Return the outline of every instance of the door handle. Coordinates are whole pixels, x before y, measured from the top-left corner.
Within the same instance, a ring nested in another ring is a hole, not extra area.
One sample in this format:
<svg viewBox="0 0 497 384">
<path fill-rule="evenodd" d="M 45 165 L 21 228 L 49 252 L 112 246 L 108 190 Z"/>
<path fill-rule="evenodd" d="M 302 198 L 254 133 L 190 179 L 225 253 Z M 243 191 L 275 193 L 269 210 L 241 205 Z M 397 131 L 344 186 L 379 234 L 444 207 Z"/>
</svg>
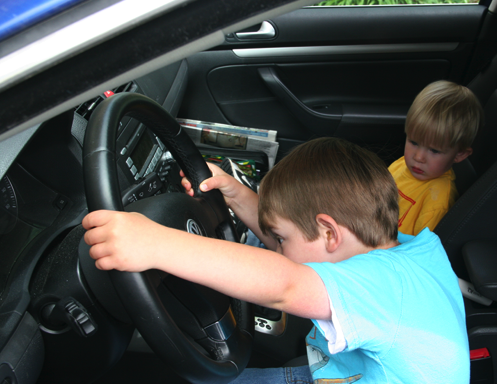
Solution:
<svg viewBox="0 0 497 384">
<path fill-rule="evenodd" d="M 276 33 L 275 29 L 273 25 L 267 21 L 263 21 L 261 25 L 259 30 L 255 32 L 241 32 L 235 33 L 236 37 L 241 40 L 258 39 L 270 39 L 275 37 Z"/>
</svg>

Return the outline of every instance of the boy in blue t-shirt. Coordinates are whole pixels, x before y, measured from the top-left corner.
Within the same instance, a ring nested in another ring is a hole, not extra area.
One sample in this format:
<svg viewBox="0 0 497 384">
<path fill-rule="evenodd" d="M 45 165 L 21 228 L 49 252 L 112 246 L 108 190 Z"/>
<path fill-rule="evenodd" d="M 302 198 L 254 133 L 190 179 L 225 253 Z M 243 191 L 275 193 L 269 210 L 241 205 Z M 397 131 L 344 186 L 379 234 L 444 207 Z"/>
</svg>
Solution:
<svg viewBox="0 0 497 384">
<path fill-rule="evenodd" d="M 220 189 L 229 207 L 270 249 L 265 249 L 198 236 L 159 225 L 136 213 L 97 211 L 85 216 L 83 226 L 88 230 L 84 239 L 91 247 L 90 253 L 99 269 L 131 271 L 159 269 L 209 287 L 236 298 L 311 319 L 316 324 L 307 337 L 309 366 L 293 368 L 246 369 L 233 383 L 406 383 L 469 383 L 469 352 L 463 303 L 457 279 L 437 236 L 425 229 L 416 237 L 398 234 L 397 226 L 398 214 L 397 189 L 394 180 L 381 160 L 374 154 L 346 141 L 323 137 L 301 145 L 277 164 L 263 179 L 258 195 L 215 166 L 211 166 L 214 176 L 202 182 L 201 190 Z M 184 178 L 183 183 L 189 194 L 193 195 L 190 182 Z"/>
</svg>

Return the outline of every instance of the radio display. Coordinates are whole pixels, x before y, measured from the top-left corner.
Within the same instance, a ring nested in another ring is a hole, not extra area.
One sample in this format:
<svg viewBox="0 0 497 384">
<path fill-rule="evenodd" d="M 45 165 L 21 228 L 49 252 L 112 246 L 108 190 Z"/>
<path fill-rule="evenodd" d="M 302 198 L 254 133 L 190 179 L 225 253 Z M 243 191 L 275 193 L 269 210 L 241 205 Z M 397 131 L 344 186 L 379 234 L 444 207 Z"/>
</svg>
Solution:
<svg viewBox="0 0 497 384">
<path fill-rule="evenodd" d="M 137 145 L 130 156 L 135 166 L 140 173 L 142 169 L 153 148 L 154 144 L 151 138 L 147 132 L 143 132 L 143 134 L 139 141 Z"/>
</svg>

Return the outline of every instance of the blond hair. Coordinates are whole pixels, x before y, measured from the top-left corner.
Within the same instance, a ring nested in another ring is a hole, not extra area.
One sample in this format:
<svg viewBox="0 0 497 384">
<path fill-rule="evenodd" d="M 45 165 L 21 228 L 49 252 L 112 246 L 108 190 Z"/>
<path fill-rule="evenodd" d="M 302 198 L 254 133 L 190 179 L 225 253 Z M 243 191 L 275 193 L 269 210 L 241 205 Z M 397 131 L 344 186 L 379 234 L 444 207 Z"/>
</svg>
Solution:
<svg viewBox="0 0 497 384">
<path fill-rule="evenodd" d="M 259 225 L 264 234 L 269 235 L 277 217 L 287 219 L 294 223 L 308 241 L 312 241 L 318 238 L 318 229 L 316 221 L 316 215 L 323 213 L 332 217 L 338 224 L 347 228 L 366 246 L 376 247 L 397 239 L 398 223 L 398 193 L 395 183 L 384 162 L 373 153 L 347 141 L 335 138 L 319 138 L 300 145 L 278 163 L 262 180 L 259 191 Z"/>
<path fill-rule="evenodd" d="M 422 145 L 431 146 L 442 149 L 447 148 L 457 148 L 461 150 L 470 148 L 479 128 L 483 122 L 483 110 L 478 100 L 471 90 L 466 87 L 447 81 L 442 80 L 430 84 L 418 94 L 408 112 L 405 127 L 405 132 L 410 139 Z"/>
</svg>

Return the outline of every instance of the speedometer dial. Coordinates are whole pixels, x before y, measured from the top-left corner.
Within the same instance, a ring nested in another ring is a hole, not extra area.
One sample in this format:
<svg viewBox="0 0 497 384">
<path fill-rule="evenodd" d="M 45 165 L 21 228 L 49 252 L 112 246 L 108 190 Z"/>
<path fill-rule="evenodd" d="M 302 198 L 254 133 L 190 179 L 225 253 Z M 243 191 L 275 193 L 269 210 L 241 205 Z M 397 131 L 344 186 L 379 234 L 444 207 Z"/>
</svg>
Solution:
<svg viewBox="0 0 497 384">
<path fill-rule="evenodd" d="M 15 225 L 17 220 L 18 210 L 17 200 L 14 188 L 9 178 L 6 176 L 0 180 L 0 235 L 5 234 L 9 232 L 13 229 Z"/>
</svg>

